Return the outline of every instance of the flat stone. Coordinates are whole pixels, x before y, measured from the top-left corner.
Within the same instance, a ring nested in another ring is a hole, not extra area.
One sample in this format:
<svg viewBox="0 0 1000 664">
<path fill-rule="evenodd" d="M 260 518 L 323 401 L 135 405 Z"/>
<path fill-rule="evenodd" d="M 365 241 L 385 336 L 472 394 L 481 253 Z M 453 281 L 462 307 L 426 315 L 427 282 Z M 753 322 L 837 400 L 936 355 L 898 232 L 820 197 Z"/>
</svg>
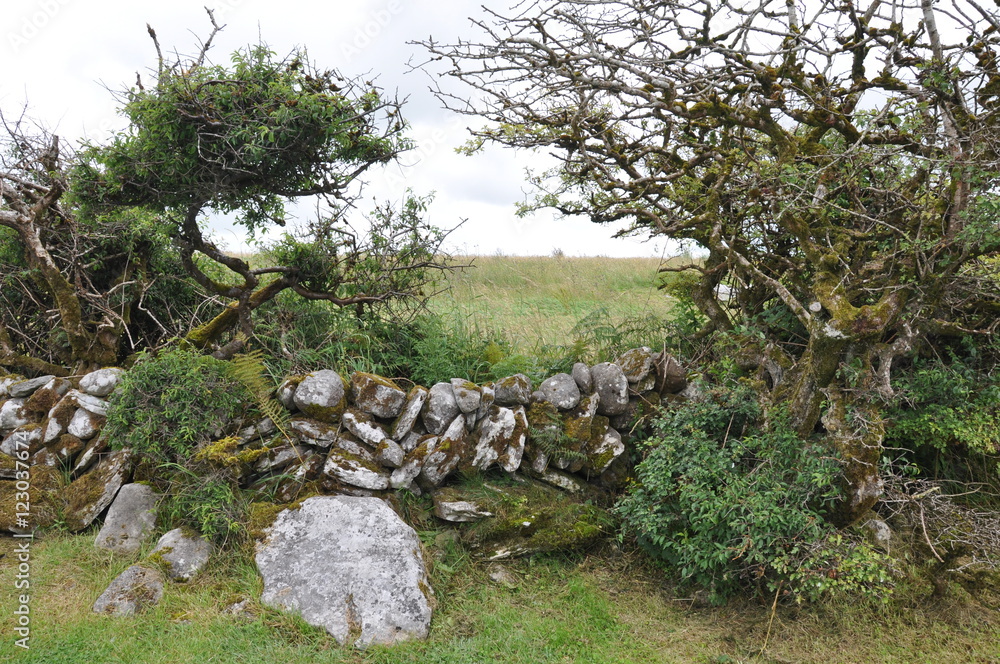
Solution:
<svg viewBox="0 0 1000 664">
<path fill-rule="evenodd" d="M 122 486 L 110 507 L 104 523 L 95 541 L 95 546 L 120 553 L 129 554 L 136 552 L 155 528 L 156 508 L 159 496 L 149 485 L 133 483 Z"/>
<path fill-rule="evenodd" d="M 389 488 L 389 475 L 381 470 L 377 465 L 357 456 L 345 453 L 335 448 L 330 451 L 323 470 L 324 474 L 347 484 L 364 489 L 375 490 L 384 490 Z"/>
<path fill-rule="evenodd" d="M 105 423 L 106 417 L 102 415 L 97 415 L 83 408 L 79 408 L 73 416 L 66 429 L 67 433 L 85 441 L 90 439 L 97 435 Z"/>
<path fill-rule="evenodd" d="M 256 562 L 264 581 L 262 602 L 273 607 L 298 613 L 309 624 L 326 629 L 339 643 L 362 648 L 373 645 L 390 645 L 412 639 L 425 639 L 428 635 L 432 612 L 432 595 L 417 533 L 402 521 L 384 502 L 376 498 L 359 498 L 343 496 L 323 496 L 306 499 L 298 509 L 282 511 L 266 533 L 266 540 L 257 546 Z"/>
<path fill-rule="evenodd" d="M 356 436 L 363 442 L 373 447 L 377 446 L 388 437 L 384 428 L 366 413 L 360 410 L 352 408 L 348 408 L 344 413 L 341 422 L 344 427 L 351 433 Z"/>
<path fill-rule="evenodd" d="M 466 433 L 464 417 L 458 415 L 451 424 L 439 438 L 433 452 L 428 454 L 418 477 L 427 484 L 431 486 L 439 486 L 458 466 L 464 454 Z"/>
<path fill-rule="evenodd" d="M 304 442 L 323 448 L 329 448 L 334 441 L 340 436 L 340 428 L 339 426 L 307 418 L 296 417 L 291 419 L 288 424 L 290 429 Z"/>
<path fill-rule="evenodd" d="M 70 484 L 66 490 L 68 501 L 66 520 L 67 527 L 74 532 L 82 530 L 90 525 L 104 509 L 110 505 L 120 488 L 131 474 L 132 454 L 129 450 L 119 450 L 100 461 L 96 467 Z"/>
<path fill-rule="evenodd" d="M 471 500 L 464 500 L 457 493 L 447 490 L 437 491 L 433 496 L 434 512 L 437 517 L 443 520 L 456 523 L 475 522 L 494 515 L 486 510 Z"/>
<path fill-rule="evenodd" d="M 162 599 L 164 582 L 163 575 L 158 569 L 137 565 L 133 565 L 120 574 L 97 599 L 92 608 L 93 612 L 120 617 L 131 616 L 155 605 Z"/>
<path fill-rule="evenodd" d="M 390 435 L 393 440 L 400 441 L 404 440 L 411 432 L 428 397 L 429 391 L 424 387 L 419 385 L 412 388 L 406 397 L 406 401 L 400 414 L 393 424 L 390 430 Z"/>
<path fill-rule="evenodd" d="M 434 452 L 438 441 L 438 436 L 429 435 L 421 438 L 421 442 L 410 452 L 406 454 L 403 464 L 392 472 L 390 479 L 390 486 L 394 489 L 408 488 L 419 475 L 428 456 Z"/>
<path fill-rule="evenodd" d="M 23 398 L 29 396 L 55 378 L 55 376 L 50 375 L 46 375 L 35 378 L 23 380 L 13 383 L 8 386 L 8 392 L 11 397 L 16 398 Z"/>
<path fill-rule="evenodd" d="M 515 428 L 506 448 L 499 456 L 498 463 L 507 473 L 515 473 L 521 465 L 526 444 L 529 425 L 526 412 L 523 406 L 513 409 L 515 420 Z"/>
<path fill-rule="evenodd" d="M 26 425 L 13 431 L 0 442 L 0 452 L 14 457 L 18 457 L 18 452 L 25 451 L 32 455 L 39 448 L 42 443 L 43 437 L 43 431 L 40 427 L 32 425 Z"/>
<path fill-rule="evenodd" d="M 165 533 L 159 540 L 151 555 L 155 557 L 162 562 L 169 577 L 176 581 L 186 582 L 195 576 L 207 565 L 213 549 L 212 545 L 201 537 L 194 534 L 186 533 L 181 527 Z"/>
<path fill-rule="evenodd" d="M 5 401 L 0 407 L 0 430 L 5 429 L 14 429 L 28 424 L 32 421 L 24 407 L 26 399 L 22 398 L 12 398 Z"/>
<path fill-rule="evenodd" d="M 375 454 L 376 460 L 384 466 L 392 468 L 398 468 L 403 464 L 405 453 L 401 446 L 391 439 L 386 438 L 376 447 Z"/>
<path fill-rule="evenodd" d="M 79 384 L 80 390 L 90 395 L 98 397 L 104 397 L 109 395 L 120 382 L 125 373 L 123 369 L 115 367 L 109 367 L 90 372 L 82 377 Z"/>
</svg>

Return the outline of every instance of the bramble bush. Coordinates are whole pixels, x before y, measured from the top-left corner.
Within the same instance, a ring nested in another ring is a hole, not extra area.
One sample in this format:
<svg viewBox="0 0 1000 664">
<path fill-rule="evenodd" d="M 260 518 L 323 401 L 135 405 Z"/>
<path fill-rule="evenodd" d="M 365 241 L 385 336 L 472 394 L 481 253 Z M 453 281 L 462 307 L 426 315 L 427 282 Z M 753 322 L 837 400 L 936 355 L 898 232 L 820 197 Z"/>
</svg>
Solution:
<svg viewBox="0 0 1000 664">
<path fill-rule="evenodd" d="M 704 387 L 701 397 L 664 411 L 655 424 L 655 435 L 644 443 L 644 458 L 636 467 L 636 482 L 615 509 L 623 521 L 623 532 L 634 534 L 643 548 L 677 573 L 682 583 L 708 588 L 712 601 L 719 602 L 739 591 L 782 592 L 784 598 L 807 602 L 843 592 L 879 597 L 892 590 L 886 558 L 848 534 L 839 532 L 823 518 L 840 497 L 840 463 L 818 445 L 799 439 L 780 413 L 764 413 L 753 389 L 747 382 L 733 382 L 720 387 Z"/>
</svg>

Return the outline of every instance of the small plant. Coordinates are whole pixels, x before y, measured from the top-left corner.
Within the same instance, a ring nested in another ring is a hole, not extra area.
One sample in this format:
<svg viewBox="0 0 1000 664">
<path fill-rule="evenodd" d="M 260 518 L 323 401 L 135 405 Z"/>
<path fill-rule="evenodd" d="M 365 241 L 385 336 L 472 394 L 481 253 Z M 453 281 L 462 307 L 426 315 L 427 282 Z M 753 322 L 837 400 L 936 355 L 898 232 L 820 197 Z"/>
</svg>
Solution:
<svg viewBox="0 0 1000 664">
<path fill-rule="evenodd" d="M 646 442 L 645 459 L 636 467 L 636 483 L 616 508 L 626 527 L 647 551 L 676 570 L 682 581 L 707 588 L 717 602 L 743 589 L 766 593 L 784 592 L 786 597 L 810 601 L 841 592 L 879 597 L 891 590 L 885 557 L 828 524 L 823 518 L 839 498 L 839 465 L 826 451 L 799 438 L 776 412 L 767 423 L 750 385 L 737 383 L 707 391 L 704 398 L 666 411 L 656 423 L 657 436 Z"/>
<path fill-rule="evenodd" d="M 123 376 L 122 383 L 109 400 L 108 417 L 104 433 L 113 449 L 128 447 L 155 463 L 174 462 L 185 459 L 200 444 L 206 443 L 243 414 L 249 397 L 241 383 L 230 375 L 227 363 L 185 348 L 173 348 L 154 355 L 144 354 L 136 365 Z"/>
</svg>

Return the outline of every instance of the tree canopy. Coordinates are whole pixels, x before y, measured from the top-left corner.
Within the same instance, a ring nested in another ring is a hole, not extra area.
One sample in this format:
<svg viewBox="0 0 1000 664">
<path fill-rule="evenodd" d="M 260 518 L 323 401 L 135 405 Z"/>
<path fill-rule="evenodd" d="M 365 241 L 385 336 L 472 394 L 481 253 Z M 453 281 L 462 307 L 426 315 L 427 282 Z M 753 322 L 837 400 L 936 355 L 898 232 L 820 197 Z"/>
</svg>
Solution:
<svg viewBox="0 0 1000 664">
<path fill-rule="evenodd" d="M 685 267 L 700 274 L 692 296 L 712 329 L 732 331 L 744 341 L 739 362 L 756 370 L 776 403 L 785 404 L 800 435 L 821 434 L 842 456 L 848 488 L 841 518 L 849 522 L 865 512 L 882 492 L 878 469 L 893 362 L 935 335 L 994 334 L 1000 311 L 996 257 L 1000 244 L 1000 113 L 1000 18 L 973 0 L 901 0 L 793 2 L 567 0 L 533 3 L 518 14 L 479 24 L 486 34 L 482 42 L 424 43 L 433 55 L 450 63 L 450 74 L 475 88 L 473 103 L 440 90 L 438 95 L 455 111 L 484 117 L 489 124 L 473 132 L 472 152 L 484 142 L 548 151 L 560 159 L 557 168 L 533 177 L 540 193 L 526 208 L 548 207 L 601 222 L 630 220 L 630 232 L 660 235 L 697 244 L 708 256 Z M 720 298 L 720 283 L 732 287 L 732 302 Z"/>
<path fill-rule="evenodd" d="M 400 204 L 385 203 L 354 229 L 350 221 L 367 169 L 389 162 L 411 147 L 399 100 L 387 97 L 372 83 L 314 67 L 303 48 L 280 58 L 263 43 L 233 53 L 229 65 L 212 64 L 207 54 L 220 27 L 209 10 L 212 31 L 192 57 L 165 58 L 154 29 L 148 28 L 158 59 L 150 81 L 138 75 L 134 85 L 117 96 L 130 126 L 105 144 L 86 143 L 75 153 L 47 132 L 32 132 L 24 120 L 7 122 L 2 166 L 0 224 L 11 231 L 11 242 L 4 254 L 4 280 L 19 293 L 4 301 L 0 329 L 0 362 L 8 366 L 51 371 L 117 363 L 133 351 L 178 334 L 224 358 L 237 351 L 253 331 L 252 311 L 284 291 L 339 306 L 375 307 L 412 298 L 420 299 L 431 269 L 441 268 L 439 249 L 446 234 L 423 221 L 427 200 L 407 191 Z M 264 247 L 251 259 L 221 251 L 204 229 L 207 214 L 231 214 L 253 239 L 269 229 L 286 226 L 286 205 L 309 196 L 317 198 L 317 218 L 292 230 L 271 247 Z M 151 314 L 150 286 L 184 275 L 185 313 L 171 315 L 168 295 Z M 66 338 L 58 353 L 36 340 L 36 329 L 54 323 Z M 206 322 L 200 308 L 205 298 L 222 299 L 222 311 Z M 135 325 L 141 312 L 156 334 L 140 334 Z M 114 247 L 96 238 L 133 238 Z M 96 280 L 89 271 L 99 266 L 108 273 Z"/>
</svg>

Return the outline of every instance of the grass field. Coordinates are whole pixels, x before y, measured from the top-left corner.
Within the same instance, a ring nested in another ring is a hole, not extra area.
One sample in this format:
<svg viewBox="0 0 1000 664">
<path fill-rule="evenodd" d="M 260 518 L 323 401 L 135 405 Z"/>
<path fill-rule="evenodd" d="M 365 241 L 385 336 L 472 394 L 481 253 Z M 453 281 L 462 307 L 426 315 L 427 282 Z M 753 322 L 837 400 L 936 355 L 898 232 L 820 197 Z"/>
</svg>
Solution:
<svg viewBox="0 0 1000 664">
<path fill-rule="evenodd" d="M 657 288 L 662 276 L 657 273 L 658 268 L 671 262 L 652 258 L 631 258 L 619 259 L 599 257 L 578 258 L 492 256 L 455 259 L 461 263 L 470 263 L 471 267 L 450 272 L 443 283 L 448 289 L 430 302 L 431 311 L 463 321 L 471 328 L 503 330 L 520 352 L 533 352 L 541 346 L 573 343 L 573 328 L 583 319 L 593 316 L 609 321 L 650 316 L 665 318 L 673 304 L 672 298 Z"/>
</svg>

